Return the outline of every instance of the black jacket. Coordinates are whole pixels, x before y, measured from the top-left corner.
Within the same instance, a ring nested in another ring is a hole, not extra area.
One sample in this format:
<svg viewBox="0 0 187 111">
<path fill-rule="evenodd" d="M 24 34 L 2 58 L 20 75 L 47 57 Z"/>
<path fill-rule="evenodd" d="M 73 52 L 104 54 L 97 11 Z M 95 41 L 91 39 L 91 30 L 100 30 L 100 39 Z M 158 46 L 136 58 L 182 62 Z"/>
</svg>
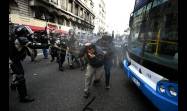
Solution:
<svg viewBox="0 0 187 111">
<path fill-rule="evenodd" d="M 86 57 L 86 58 L 88 62 L 91 66 L 96 67 L 94 68 L 101 67 L 103 65 L 104 61 L 104 52 L 103 51 L 99 46 L 93 45 L 93 47 L 95 50 L 95 57 L 90 59 L 88 56 L 88 52 L 86 47 L 84 45 L 80 50 L 79 57 L 87 56 Z"/>
<path fill-rule="evenodd" d="M 48 44 L 38 45 L 30 43 L 26 48 L 26 46 L 22 46 L 22 49 L 19 51 L 16 49 L 14 41 L 16 40 L 14 39 L 10 39 L 9 42 L 9 58 L 14 62 L 16 62 L 24 60 L 26 58 L 28 50 L 27 47 L 31 48 L 32 49 L 48 48 L 50 46 Z"/>
<path fill-rule="evenodd" d="M 14 43 L 10 42 L 9 43 L 9 57 L 11 61 L 16 62 L 24 60 L 27 54 L 27 50 L 26 47 L 24 47 L 20 50 L 22 51 L 18 51 L 15 46 Z"/>
</svg>

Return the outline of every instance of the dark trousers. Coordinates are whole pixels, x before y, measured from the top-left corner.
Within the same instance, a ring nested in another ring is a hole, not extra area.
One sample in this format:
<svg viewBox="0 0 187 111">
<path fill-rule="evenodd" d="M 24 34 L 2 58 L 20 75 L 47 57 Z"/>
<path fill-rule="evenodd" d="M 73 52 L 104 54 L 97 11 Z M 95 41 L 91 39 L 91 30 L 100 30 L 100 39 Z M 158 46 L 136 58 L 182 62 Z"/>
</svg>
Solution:
<svg viewBox="0 0 187 111">
<path fill-rule="evenodd" d="M 15 83 L 16 81 L 16 86 L 20 99 L 26 98 L 24 97 L 27 96 L 27 92 L 25 80 L 24 75 L 24 70 L 22 65 L 20 61 L 16 61 L 11 64 L 11 68 L 13 72 L 13 74 L 16 74 L 16 78 Z"/>
<path fill-rule="evenodd" d="M 66 54 L 59 54 L 58 60 L 59 66 L 59 68 L 62 68 L 63 64 L 64 63 Z"/>
<path fill-rule="evenodd" d="M 44 49 L 46 48 L 42 49 L 43 51 L 44 58 L 48 58 L 48 49 Z"/>
<path fill-rule="evenodd" d="M 51 59 L 52 57 L 51 61 L 54 61 L 56 56 L 57 60 L 58 62 L 58 56 L 54 54 L 51 54 Z"/>
<path fill-rule="evenodd" d="M 55 59 L 56 56 L 58 60 L 58 58 L 57 49 L 53 47 L 52 47 L 50 51 L 50 54 L 52 58 L 51 62 L 52 61 L 56 60 Z"/>
<path fill-rule="evenodd" d="M 17 90 L 19 94 L 20 99 L 24 99 L 27 95 L 27 91 L 26 86 L 25 79 L 23 79 L 19 81 L 16 86 L 17 88 Z"/>
<path fill-rule="evenodd" d="M 111 72 L 112 62 L 111 60 L 105 60 L 104 63 L 105 77 L 105 83 L 107 87 L 110 83 L 110 76 Z"/>
</svg>

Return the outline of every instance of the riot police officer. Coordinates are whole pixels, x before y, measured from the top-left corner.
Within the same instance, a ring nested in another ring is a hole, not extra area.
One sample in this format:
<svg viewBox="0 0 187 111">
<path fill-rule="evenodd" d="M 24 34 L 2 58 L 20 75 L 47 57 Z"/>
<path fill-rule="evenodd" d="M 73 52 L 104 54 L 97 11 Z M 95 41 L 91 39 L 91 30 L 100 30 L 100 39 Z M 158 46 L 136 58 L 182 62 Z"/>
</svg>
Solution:
<svg viewBox="0 0 187 111">
<path fill-rule="evenodd" d="M 67 47 L 66 43 L 63 37 L 62 39 L 61 37 L 60 41 L 58 55 L 58 60 L 59 66 L 59 70 L 62 71 L 64 70 L 63 65 L 63 64 L 65 60 Z"/>
<path fill-rule="evenodd" d="M 19 37 L 14 41 L 10 41 L 9 44 L 9 57 L 11 61 L 11 65 L 10 65 L 13 72 L 13 80 L 12 85 L 16 85 L 14 86 L 16 87 L 19 94 L 20 102 L 31 102 L 35 100 L 33 98 L 29 98 L 27 95 L 27 91 L 25 81 L 24 74 L 24 70 L 22 65 L 21 62 L 22 61 L 25 59 L 27 50 L 26 48 L 28 41 L 25 37 Z"/>
<path fill-rule="evenodd" d="M 75 61 L 73 60 L 78 61 L 73 53 L 74 51 L 75 53 L 76 48 L 76 44 L 77 40 L 75 36 L 75 31 L 72 29 L 70 29 L 69 32 L 69 40 L 67 44 L 69 48 L 67 55 L 68 55 L 68 61 L 69 67 L 70 69 L 74 69 L 73 63 Z"/>
<path fill-rule="evenodd" d="M 57 52 L 58 50 L 55 46 L 56 42 L 56 38 L 55 37 L 51 37 L 50 44 L 51 44 L 50 49 L 50 51 L 49 51 L 52 59 L 51 60 L 52 63 L 55 59 L 55 56 L 57 59 L 58 55 Z"/>
<path fill-rule="evenodd" d="M 18 92 L 19 96 L 20 102 L 31 102 L 35 100 L 27 95 L 26 82 L 25 84 L 24 70 L 22 65 L 21 62 L 22 61 L 26 58 L 28 47 L 36 49 L 37 48 L 48 47 L 47 45 L 45 46 L 38 46 L 33 44 L 29 41 L 27 37 L 31 35 L 32 33 L 24 26 L 18 26 L 18 28 L 17 26 L 11 35 L 10 34 L 9 41 L 9 57 L 11 61 L 11 65 L 10 65 L 13 72 L 13 79 L 12 86 L 13 84 L 16 88 Z"/>
</svg>

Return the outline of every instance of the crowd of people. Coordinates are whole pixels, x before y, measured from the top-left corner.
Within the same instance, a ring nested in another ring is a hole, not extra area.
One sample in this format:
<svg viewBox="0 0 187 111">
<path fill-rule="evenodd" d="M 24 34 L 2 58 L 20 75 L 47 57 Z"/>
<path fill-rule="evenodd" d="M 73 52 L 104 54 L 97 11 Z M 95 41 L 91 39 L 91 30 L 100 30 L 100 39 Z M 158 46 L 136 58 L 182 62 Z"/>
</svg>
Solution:
<svg viewBox="0 0 187 111">
<path fill-rule="evenodd" d="M 106 89 L 110 89 L 110 81 L 111 69 L 113 62 L 112 62 L 115 57 L 115 48 L 113 47 L 112 40 L 113 40 L 112 36 L 105 34 L 95 43 L 88 42 L 83 45 L 84 46 L 79 47 L 76 39 L 75 32 L 71 30 L 72 31 L 69 31 L 68 37 L 62 36 L 55 36 L 53 33 L 49 34 L 45 31 L 40 35 L 44 37 L 43 38 L 40 44 L 35 44 L 27 38 L 34 34 L 28 32 L 24 26 L 20 26 L 16 28 L 15 27 L 14 33 L 10 34 L 9 39 L 9 58 L 11 62 L 10 66 L 12 70 L 12 78 L 11 88 L 13 89 L 17 89 L 20 98 L 20 102 L 31 102 L 35 100 L 27 95 L 27 92 L 24 75 L 24 70 L 22 66 L 21 61 L 23 61 L 29 52 L 28 49 L 43 49 L 44 58 L 47 59 L 49 54 L 51 55 L 51 62 L 55 61 L 55 57 L 57 59 L 56 60 L 59 65 L 59 71 L 64 71 L 64 63 L 66 59 L 65 59 L 67 56 L 68 64 L 70 69 L 74 69 L 75 68 L 74 64 L 76 63 L 79 67 L 80 65 L 81 70 L 86 70 L 84 75 L 84 98 L 88 98 L 90 94 L 90 86 L 92 85 L 92 81 L 94 78 L 94 83 L 100 82 L 101 78 L 101 73 L 100 75 L 96 72 L 103 69 L 104 69 L 105 73 L 105 87 Z"/>
</svg>

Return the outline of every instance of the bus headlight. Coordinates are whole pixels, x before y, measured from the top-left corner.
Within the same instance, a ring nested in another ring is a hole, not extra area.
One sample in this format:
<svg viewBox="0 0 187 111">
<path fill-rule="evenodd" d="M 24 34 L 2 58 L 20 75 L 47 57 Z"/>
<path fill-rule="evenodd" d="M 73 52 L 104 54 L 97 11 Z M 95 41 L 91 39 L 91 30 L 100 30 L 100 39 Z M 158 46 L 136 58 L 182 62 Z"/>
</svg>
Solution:
<svg viewBox="0 0 187 111">
<path fill-rule="evenodd" d="M 175 96 L 177 96 L 177 90 L 176 92 L 175 88 L 171 87 L 168 88 L 170 95 Z"/>
<path fill-rule="evenodd" d="M 163 85 L 160 85 L 159 90 L 161 93 L 165 93 L 165 89 Z"/>
</svg>

